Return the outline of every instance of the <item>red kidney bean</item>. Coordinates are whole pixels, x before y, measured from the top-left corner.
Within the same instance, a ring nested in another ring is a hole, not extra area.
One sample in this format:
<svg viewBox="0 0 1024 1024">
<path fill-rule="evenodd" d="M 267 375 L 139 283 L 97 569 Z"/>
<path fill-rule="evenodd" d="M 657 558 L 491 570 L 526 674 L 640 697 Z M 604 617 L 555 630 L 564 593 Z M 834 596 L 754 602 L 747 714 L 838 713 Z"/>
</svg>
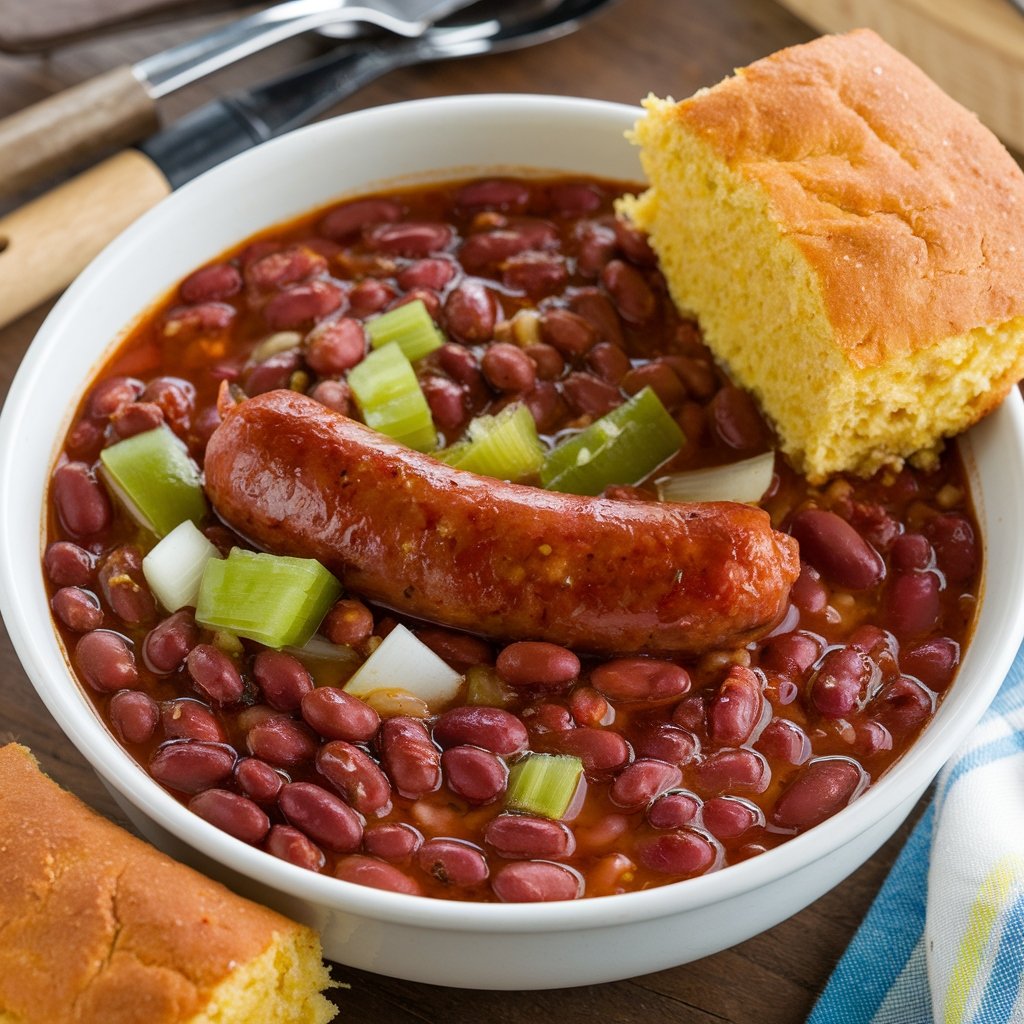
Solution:
<svg viewBox="0 0 1024 1024">
<path fill-rule="evenodd" d="M 458 887 L 467 887 L 480 884 L 487 879 L 489 871 L 486 859 L 479 849 L 465 842 L 452 839 L 430 839 L 423 843 L 416 854 L 416 861 L 419 868 L 443 884 Z"/>
<path fill-rule="evenodd" d="M 810 740 L 801 728 L 794 723 L 785 719 L 775 718 L 766 725 L 755 744 L 757 750 L 771 760 L 796 765 L 805 763 L 811 755 L 812 751 Z"/>
<path fill-rule="evenodd" d="M 344 294 L 338 286 L 327 281 L 315 280 L 305 284 L 294 285 L 274 295 L 263 309 L 264 320 L 274 330 L 294 329 L 305 326 L 339 309 L 344 301 Z"/>
<path fill-rule="evenodd" d="M 527 353 L 513 344 L 498 342 L 488 346 L 481 360 L 481 369 L 486 380 L 497 391 L 517 394 L 531 389 L 536 381 L 537 373 L 535 365 Z"/>
<path fill-rule="evenodd" d="M 103 597 L 110 608 L 124 623 L 135 625 L 149 621 L 156 616 L 156 602 L 146 583 L 142 570 L 142 554 L 134 545 L 123 545 L 113 550 L 100 564 L 97 575 Z"/>
<path fill-rule="evenodd" d="M 298 828 L 320 846 L 337 853 L 350 853 L 360 849 L 364 826 L 357 812 L 339 798 L 324 788 L 312 783 L 294 782 L 284 785 L 278 799 L 278 806 L 290 824 Z"/>
<path fill-rule="evenodd" d="M 588 416 L 596 419 L 622 404 L 623 396 L 617 387 L 588 373 L 574 371 L 561 384 L 563 397 L 574 415 L 579 416 Z"/>
<path fill-rule="evenodd" d="M 99 602 L 95 595 L 78 587 L 63 587 L 54 594 L 51 600 L 51 607 L 56 617 L 65 627 L 74 632 L 82 633 L 97 629 L 103 624 L 103 614 Z"/>
<path fill-rule="evenodd" d="M 447 223 L 404 221 L 402 222 L 378 224 L 363 231 L 364 242 L 370 249 L 388 254 L 412 258 L 423 258 L 444 251 L 455 237 L 452 229 Z"/>
<path fill-rule="evenodd" d="M 800 545 L 801 555 L 826 577 L 841 587 L 852 590 L 862 590 L 875 585 L 885 577 L 885 566 L 880 556 L 856 531 L 850 524 L 833 512 L 815 508 L 801 510 L 792 520 L 790 532 Z"/>
<path fill-rule="evenodd" d="M 317 687 L 303 696 L 301 702 L 301 713 L 306 722 L 319 734 L 328 739 L 344 740 L 353 743 L 369 741 L 374 737 L 380 724 L 379 714 L 363 701 L 339 688 L 329 687 Z"/>
<path fill-rule="evenodd" d="M 633 738 L 633 745 L 636 756 L 640 758 L 652 758 L 682 767 L 692 762 L 699 752 L 699 742 L 692 732 L 669 723 L 650 723 L 639 729 Z"/>
<path fill-rule="evenodd" d="M 273 825 L 265 844 L 267 852 L 281 859 L 308 870 L 319 872 L 325 866 L 326 858 L 322 851 L 298 829 L 285 825 Z"/>
<path fill-rule="evenodd" d="M 350 386 L 344 381 L 324 380 L 318 382 L 309 392 L 309 396 L 328 408 L 347 416 L 352 414 L 352 396 Z"/>
<path fill-rule="evenodd" d="M 348 202 L 329 211 L 319 225 L 319 232 L 326 237 L 338 242 L 343 242 L 352 235 L 373 224 L 392 222 L 399 220 L 403 213 L 402 208 L 396 201 L 380 198 L 369 198 Z"/>
<path fill-rule="evenodd" d="M 74 662 L 83 680 L 91 687 L 100 692 L 114 692 L 118 690 L 134 688 L 138 681 L 138 673 L 132 648 L 127 640 L 118 634 L 104 630 L 97 630 L 83 635 L 75 645 Z"/>
<path fill-rule="evenodd" d="M 702 806 L 701 802 L 695 794 L 680 791 L 666 792 L 655 799 L 646 810 L 646 818 L 651 827 L 658 829 L 678 829 L 692 822 L 696 817 Z"/>
<path fill-rule="evenodd" d="M 397 293 L 389 284 L 372 278 L 368 278 L 359 282 L 349 294 L 349 308 L 352 316 L 365 318 L 381 311 L 395 298 Z"/>
<path fill-rule="evenodd" d="M 237 762 L 234 771 L 235 780 L 239 788 L 245 796 L 258 803 L 270 804 L 275 802 L 285 781 L 281 774 L 270 765 L 258 758 L 244 757 Z"/>
<path fill-rule="evenodd" d="M 91 582 L 94 565 L 94 559 L 91 553 L 70 541 L 57 541 L 47 547 L 44 557 L 44 564 L 48 579 L 56 586 L 61 587 L 73 586 L 84 587 Z"/>
<path fill-rule="evenodd" d="M 302 245 L 294 245 L 279 251 L 264 256 L 248 265 L 245 272 L 247 283 L 254 288 L 265 290 L 284 287 L 323 273 L 327 270 L 327 261 L 324 256 Z"/>
<path fill-rule="evenodd" d="M 467 413 L 464 390 L 458 384 L 442 376 L 429 375 L 420 379 L 420 385 L 436 426 L 445 433 L 454 435 L 466 419 Z"/>
<path fill-rule="evenodd" d="M 435 746 L 422 722 L 408 717 L 398 716 L 384 720 L 381 726 L 378 739 L 381 764 L 395 789 L 403 796 L 409 799 L 416 799 L 439 788 L 441 783 L 440 752 Z"/>
<path fill-rule="evenodd" d="M 486 804 L 495 800 L 504 793 L 507 785 L 508 771 L 506 765 L 497 755 L 475 746 L 461 745 L 445 750 L 441 758 L 441 765 L 446 784 L 452 792 L 473 804 Z"/>
<path fill-rule="evenodd" d="M 363 324 L 352 318 L 342 318 L 318 325 L 307 335 L 305 343 L 305 359 L 309 366 L 320 375 L 340 375 L 360 362 L 366 356 L 367 342 Z"/>
<path fill-rule="evenodd" d="M 552 747 L 557 752 L 577 756 L 582 760 L 584 771 L 589 775 L 599 775 L 621 768 L 630 760 L 631 750 L 624 738 L 617 733 L 601 729 L 582 727 L 562 732 L 545 734 L 544 738 L 546 746 Z"/>
<path fill-rule="evenodd" d="M 847 805 L 862 783 L 864 776 L 862 769 L 852 761 L 840 758 L 823 758 L 809 762 L 779 796 L 771 816 L 772 822 L 780 827 L 802 831 L 827 819 Z"/>
<path fill-rule="evenodd" d="M 636 846 L 637 860 L 648 869 L 662 873 L 689 877 L 702 874 L 712 867 L 717 858 L 717 851 L 709 840 L 695 831 L 685 828 L 642 840 Z"/>
<path fill-rule="evenodd" d="M 502 814 L 490 820 L 484 830 L 484 841 L 496 850 L 500 856 L 510 859 L 557 858 L 571 856 L 575 848 L 575 839 L 573 833 L 563 822 L 528 815 Z"/>
<path fill-rule="evenodd" d="M 471 351 L 461 346 L 449 343 L 441 347 L 437 352 L 438 363 L 441 369 L 455 381 L 463 385 L 472 391 L 479 391 L 487 396 L 487 389 L 484 383 L 476 355 Z"/>
<path fill-rule="evenodd" d="M 764 816 L 758 807 L 744 800 L 726 796 L 710 798 L 703 805 L 702 819 L 705 827 L 719 840 L 736 839 L 753 827 L 764 824 Z"/>
<path fill-rule="evenodd" d="M 771 772 L 763 756 L 747 749 L 730 750 L 726 749 L 712 754 L 696 766 L 694 771 L 698 790 L 708 797 L 738 790 L 760 793 L 770 784 Z"/>
<path fill-rule="evenodd" d="M 305 725 L 286 717 L 277 716 L 264 719 L 249 729 L 246 738 L 247 748 L 251 754 L 272 764 L 286 768 L 294 767 L 313 760 L 317 751 L 317 742 L 315 737 Z"/>
<path fill-rule="evenodd" d="M 585 288 L 575 292 L 569 301 L 570 309 L 585 319 L 595 327 L 599 340 L 621 347 L 625 344 L 622 322 L 613 304 L 606 294 L 595 288 Z"/>
<path fill-rule="evenodd" d="M 372 634 L 374 624 L 373 615 L 363 602 L 353 599 L 342 599 L 334 604 L 321 625 L 320 630 L 332 644 L 355 646 L 362 643 Z"/>
<path fill-rule="evenodd" d="M 821 655 L 822 647 L 820 639 L 804 631 L 795 631 L 778 635 L 769 639 L 761 651 L 760 662 L 764 668 L 799 678 L 808 670 Z"/>
<path fill-rule="evenodd" d="M 935 553 L 929 541 L 924 535 L 917 533 L 907 533 L 896 538 L 891 547 L 890 556 L 892 567 L 899 572 L 922 571 L 932 567 L 934 563 Z"/>
<path fill-rule="evenodd" d="M 614 701 L 659 703 L 680 698 L 690 690 L 690 676 L 684 668 L 670 661 L 640 657 L 614 659 L 598 666 L 591 672 L 591 685 Z"/>
<path fill-rule="evenodd" d="M 403 290 L 426 289 L 438 292 L 445 288 L 454 279 L 458 272 L 458 266 L 452 259 L 432 257 L 416 261 L 401 269 L 396 275 L 396 281 Z"/>
<path fill-rule="evenodd" d="M 686 399 L 686 391 L 679 377 L 669 365 L 661 361 L 654 361 L 632 369 L 622 378 L 621 387 L 628 395 L 634 395 L 649 386 L 669 412 L 677 411 Z"/>
<path fill-rule="evenodd" d="M 91 462 L 96 459 L 104 445 L 105 435 L 105 429 L 103 423 L 84 417 L 75 423 L 65 440 L 65 452 L 69 458 Z"/>
<path fill-rule="evenodd" d="M 598 330 L 583 316 L 566 309 L 556 307 L 545 310 L 540 317 L 539 324 L 540 335 L 543 341 L 554 348 L 566 359 L 571 361 L 583 357 L 594 347 L 598 340 Z"/>
<path fill-rule="evenodd" d="M 290 711 L 298 709 L 304 697 L 313 690 L 313 682 L 307 670 L 298 659 L 284 652 L 269 649 L 265 649 L 258 652 L 252 662 L 252 671 L 266 703 L 277 710 Z"/>
<path fill-rule="evenodd" d="M 157 404 L 162 410 L 165 420 L 176 434 L 183 436 L 188 429 L 194 407 L 195 389 L 191 383 L 182 379 L 166 376 L 153 379 L 147 385 L 141 397 L 143 401 Z"/>
<path fill-rule="evenodd" d="M 270 829 L 270 820 L 264 811 L 250 799 L 227 790 L 214 788 L 204 791 L 192 797 L 188 804 L 189 809 L 216 827 L 242 841 L 254 845 L 263 841 Z"/>
<path fill-rule="evenodd" d="M 790 598 L 794 605 L 803 612 L 809 614 L 816 614 L 824 611 L 828 603 L 828 592 L 822 583 L 820 574 L 816 569 L 805 562 L 801 560 L 801 571 L 790 592 Z"/>
<path fill-rule="evenodd" d="M 689 397 L 700 402 L 705 402 L 712 398 L 719 388 L 719 382 L 713 366 L 707 359 L 684 356 L 668 356 L 664 361 L 670 365 L 682 383 Z"/>
<path fill-rule="evenodd" d="M 619 245 L 626 256 L 631 262 L 644 267 L 654 267 L 657 262 L 657 256 L 651 247 L 647 236 L 628 221 L 620 217 L 616 217 L 614 221 L 615 232 Z"/>
<path fill-rule="evenodd" d="M 761 719 L 764 708 L 761 679 L 751 669 L 735 665 L 730 668 L 726 677 L 707 706 L 707 718 L 710 737 L 718 744 L 728 746 L 739 746 L 747 742 Z"/>
<path fill-rule="evenodd" d="M 550 433 L 559 427 L 568 414 L 568 407 L 553 382 L 548 381 L 539 381 L 534 388 L 519 398 L 526 405 L 535 421 L 539 433 Z"/>
<path fill-rule="evenodd" d="M 131 402 L 118 409 L 111 417 L 111 421 L 115 434 L 121 439 L 126 439 L 141 433 L 147 432 L 160 426 L 164 421 L 164 414 L 162 408 L 155 403 L 139 402 Z"/>
<path fill-rule="evenodd" d="M 69 533 L 78 536 L 88 536 L 101 532 L 109 526 L 112 516 L 110 503 L 105 492 L 94 476 L 89 466 L 81 462 L 66 462 L 54 472 L 51 484 L 51 492 L 61 523 Z"/>
<path fill-rule="evenodd" d="M 568 273 L 564 257 L 548 252 L 527 251 L 511 256 L 502 266 L 502 281 L 505 287 L 511 290 L 524 293 L 533 300 L 538 300 L 545 296 L 557 293 L 566 285 Z"/>
<path fill-rule="evenodd" d="M 522 351 L 533 365 L 536 379 L 547 381 L 557 380 L 564 373 L 565 363 L 560 354 L 552 347 L 544 343 L 536 343 L 525 347 Z"/>
<path fill-rule="evenodd" d="M 143 657 L 147 668 L 157 674 L 168 674 L 178 669 L 199 640 L 199 631 L 192 612 L 187 609 L 182 609 L 157 624 L 147 635 L 143 643 Z"/>
<path fill-rule="evenodd" d="M 858 724 L 856 728 L 856 739 L 854 750 L 861 757 L 868 757 L 881 751 L 891 750 L 893 745 L 892 735 L 886 727 L 877 721 L 869 721 Z"/>
<path fill-rule="evenodd" d="M 604 267 L 614 255 L 618 247 L 616 236 L 612 227 L 601 222 L 591 221 L 580 225 L 576 232 L 577 244 L 576 269 L 581 276 L 592 279 L 599 277 Z"/>
<path fill-rule="evenodd" d="M 154 734 L 160 718 L 159 706 L 146 694 L 139 691 L 123 690 L 114 694 L 110 701 L 109 712 L 112 726 L 123 742 L 140 745 L 149 741 Z"/>
<path fill-rule="evenodd" d="M 740 451 L 752 451 L 762 448 L 767 444 L 769 432 L 753 399 L 748 393 L 732 385 L 726 385 L 717 391 L 710 405 L 711 423 L 716 434 L 727 446 Z"/>
<path fill-rule="evenodd" d="M 235 720 L 235 724 L 238 730 L 245 734 L 257 725 L 271 719 L 288 717 L 264 704 L 257 704 L 246 707 L 237 713 Z"/>
<path fill-rule="evenodd" d="M 199 740 L 216 743 L 224 743 L 228 741 L 223 726 L 208 707 L 192 699 L 182 698 L 168 701 L 163 704 L 160 710 L 163 732 L 166 739 L 184 739 Z"/>
<path fill-rule="evenodd" d="M 529 187 L 520 181 L 494 178 L 471 182 L 461 188 L 456 195 L 456 204 L 462 209 L 471 213 L 483 210 L 495 210 L 505 213 L 523 213 L 529 205 L 531 194 Z"/>
<path fill-rule="evenodd" d="M 435 292 L 422 288 L 417 288 L 394 300 L 387 309 L 394 309 L 415 302 L 421 302 L 431 319 L 436 323 L 440 322 L 442 312 L 441 299 Z"/>
<path fill-rule="evenodd" d="M 186 659 L 186 667 L 190 676 L 198 691 L 211 702 L 222 705 L 237 703 L 243 695 L 245 687 L 239 671 L 232 660 L 220 649 L 210 644 L 198 644 L 189 653 Z"/>
<path fill-rule="evenodd" d="M 652 802 L 657 796 L 679 785 L 682 779 L 682 772 L 678 766 L 654 759 L 638 759 L 623 769 L 614 780 L 609 790 L 609 797 L 614 804 L 625 809 L 633 811 L 642 809 Z"/>
<path fill-rule="evenodd" d="M 419 639 L 452 667 L 461 672 L 475 665 L 490 665 L 494 663 L 494 655 L 490 644 L 478 637 L 439 628 L 424 628 L 414 631 Z"/>
<path fill-rule="evenodd" d="M 556 215 L 567 218 L 577 218 L 598 209 L 602 203 L 603 193 L 598 186 L 587 183 L 564 182 L 551 185 L 548 190 L 548 195 Z"/>
<path fill-rule="evenodd" d="M 895 669 L 899 646 L 894 636 L 886 630 L 874 625 L 865 623 L 857 627 L 849 637 L 848 646 L 855 648 L 865 654 L 874 662 L 880 666 L 885 665 L 889 668 Z"/>
<path fill-rule="evenodd" d="M 223 334 L 230 326 L 236 317 L 236 310 L 232 306 L 222 302 L 206 302 L 195 305 L 174 307 L 164 315 L 162 325 L 162 334 L 167 338 L 172 338 L 179 341 L 186 341 L 196 337 Z"/>
<path fill-rule="evenodd" d="M 811 705 L 824 717 L 837 719 L 846 717 L 855 710 L 865 691 L 871 676 L 871 667 L 862 653 L 851 647 L 828 651 L 810 685 Z"/>
<path fill-rule="evenodd" d="M 223 300 L 236 294 L 241 290 L 242 278 L 236 267 L 226 263 L 217 263 L 201 268 L 190 275 L 179 285 L 179 294 L 183 301 L 189 303 L 197 303 L 214 300 Z"/>
<path fill-rule="evenodd" d="M 542 703 L 526 708 L 522 714 L 522 719 L 526 725 L 531 735 L 565 731 L 574 728 L 574 724 L 568 709 L 560 705 L 549 703 Z"/>
<path fill-rule="evenodd" d="M 396 822 L 390 822 L 370 825 L 365 829 L 363 837 L 363 848 L 366 853 L 384 860 L 394 862 L 408 862 L 423 842 L 423 837 L 412 825 Z"/>
<path fill-rule="evenodd" d="M 469 345 L 482 343 L 491 340 L 498 313 L 498 305 L 494 292 L 480 281 L 471 279 L 461 282 L 449 293 L 444 306 L 445 323 L 449 334 L 456 341 Z"/>
<path fill-rule="evenodd" d="M 696 734 L 706 734 L 707 730 L 706 711 L 706 702 L 703 693 L 696 693 L 685 697 L 679 701 L 672 714 L 672 722 Z"/>
<path fill-rule="evenodd" d="M 143 392 L 144 386 L 141 381 L 130 377 L 116 376 L 107 379 L 96 385 L 90 394 L 87 408 L 90 416 L 98 420 L 107 419 L 125 404 L 135 401 Z"/>
<path fill-rule="evenodd" d="M 528 733 L 521 720 L 509 712 L 499 708 L 479 706 L 464 706 L 454 708 L 442 714 L 434 724 L 433 735 L 435 742 L 445 749 L 464 744 L 469 744 L 502 756 L 508 756 L 526 749 L 528 745 Z"/>
<path fill-rule="evenodd" d="M 631 365 L 628 357 L 622 349 L 607 342 L 600 342 L 589 351 L 586 358 L 587 364 L 599 378 L 610 384 L 618 385 L 629 371 Z"/>
<path fill-rule="evenodd" d="M 580 675 L 580 663 L 578 657 L 566 648 L 546 642 L 520 641 L 506 646 L 497 657 L 496 669 L 502 680 L 512 686 L 566 687 Z"/>
<path fill-rule="evenodd" d="M 926 633 L 934 627 L 940 614 L 940 580 L 934 572 L 913 572 L 894 576 L 890 584 L 885 603 L 885 621 L 894 632 L 901 636 L 911 636 Z"/>
<path fill-rule="evenodd" d="M 391 810 L 391 786 L 383 771 L 368 754 L 346 741 L 335 740 L 322 745 L 316 757 L 317 769 L 355 810 L 366 816 L 382 817 Z"/>
<path fill-rule="evenodd" d="M 968 520 L 961 515 L 951 514 L 939 514 L 925 524 L 923 531 L 934 547 L 938 566 L 950 582 L 959 583 L 967 581 L 976 573 L 979 562 L 978 547 L 973 528 Z"/>
<path fill-rule="evenodd" d="M 915 731 L 928 721 L 934 712 L 936 697 L 917 680 L 907 676 L 900 676 L 884 687 L 871 702 L 867 710 L 878 721 L 894 736 L 905 736 Z"/>
<path fill-rule="evenodd" d="M 475 233 L 466 238 L 459 249 L 459 259 L 466 271 L 474 273 L 493 267 L 529 250 L 541 250 L 555 247 L 559 244 L 557 230 L 548 222 L 523 217 L 510 226 L 491 231 Z"/>
<path fill-rule="evenodd" d="M 288 388 L 293 374 L 301 367 L 302 359 L 299 349 L 295 348 L 273 354 L 261 362 L 247 368 L 242 379 L 242 386 L 247 395 L 251 397 L 273 390 Z"/>
<path fill-rule="evenodd" d="M 577 872 L 567 866 L 545 861 L 522 861 L 505 865 L 497 872 L 491 882 L 492 890 L 501 902 L 510 903 L 559 901 L 579 898 L 583 892 L 583 879 Z"/>
<path fill-rule="evenodd" d="M 149 763 L 149 772 L 155 780 L 166 787 L 180 792 L 192 794 L 221 785 L 231 776 L 236 757 L 235 752 L 228 746 L 200 741 L 174 740 L 161 745 L 151 757 Z"/>
<path fill-rule="evenodd" d="M 392 865 L 371 857 L 356 854 L 346 857 L 340 861 L 335 869 L 334 876 L 340 880 L 387 891 L 402 893 L 410 895 L 422 895 L 422 889 L 417 882 Z"/>
<path fill-rule="evenodd" d="M 904 672 L 918 679 L 931 689 L 938 692 L 944 691 L 951 681 L 959 663 L 960 655 L 960 644 L 949 638 L 943 637 L 925 641 L 902 652 L 899 660 L 900 666 Z"/>
<path fill-rule="evenodd" d="M 581 726 L 599 727 L 609 725 L 614 720 L 615 712 L 613 708 L 605 697 L 593 688 L 586 686 L 576 686 L 569 696 L 569 709 L 575 722 Z"/>
<path fill-rule="evenodd" d="M 650 322 L 657 310 L 656 298 L 643 274 L 632 266 L 618 259 L 612 259 L 604 268 L 601 275 L 601 281 L 610 296 L 620 316 L 629 323 L 640 325 Z"/>
</svg>

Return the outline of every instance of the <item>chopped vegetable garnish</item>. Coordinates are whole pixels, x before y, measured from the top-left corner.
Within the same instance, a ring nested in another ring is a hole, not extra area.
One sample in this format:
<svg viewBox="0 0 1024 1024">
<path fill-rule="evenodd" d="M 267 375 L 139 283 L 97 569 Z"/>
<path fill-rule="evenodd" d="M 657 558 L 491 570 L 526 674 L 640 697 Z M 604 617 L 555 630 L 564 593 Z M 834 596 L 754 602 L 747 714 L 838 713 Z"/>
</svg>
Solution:
<svg viewBox="0 0 1024 1024">
<path fill-rule="evenodd" d="M 484 665 L 473 665 L 466 672 L 467 689 L 465 703 L 469 705 L 493 707 L 505 707 L 515 703 L 516 695 L 501 679 L 494 668 Z"/>
<path fill-rule="evenodd" d="M 409 361 L 415 361 L 444 345 L 445 338 L 434 323 L 422 300 L 418 299 L 392 309 L 366 322 L 366 331 L 374 350 L 391 343 L 397 344 Z"/>
<path fill-rule="evenodd" d="M 185 607 L 194 607 L 198 598 L 199 588 L 207 562 L 212 558 L 220 558 L 218 550 L 190 520 L 185 520 L 165 536 L 143 559 L 143 573 L 153 593 L 166 610 L 173 612 Z"/>
<path fill-rule="evenodd" d="M 201 583 L 196 614 L 196 621 L 207 628 L 224 630 L 256 641 L 270 647 L 303 646 L 311 637 L 330 608 L 339 597 L 342 589 L 337 579 L 316 560 L 254 552 L 233 547 L 227 559 L 208 561 Z"/>
<path fill-rule="evenodd" d="M 439 458 L 455 468 L 498 479 L 515 481 L 537 473 L 543 460 L 544 450 L 537 434 L 535 422 L 528 408 L 519 402 L 507 407 L 494 416 L 478 416 L 467 427 L 467 439 L 441 453 Z"/>
<path fill-rule="evenodd" d="M 200 471 L 184 446 L 167 426 L 161 426 L 110 445 L 100 453 L 103 479 L 140 525 L 160 537 L 165 536 L 186 519 L 198 524 L 208 509 L 202 489 Z"/>
<path fill-rule="evenodd" d="M 456 698 L 463 683 L 463 677 L 453 669 L 403 625 L 399 624 L 387 636 L 380 645 L 352 676 L 344 687 L 347 692 L 355 696 L 363 697 L 375 691 L 401 689 L 417 697 L 433 710 L 439 709 Z"/>
<path fill-rule="evenodd" d="M 574 756 L 531 753 L 510 768 L 506 802 L 507 809 L 558 819 L 564 815 L 571 802 L 583 771 L 582 759 Z"/>
<path fill-rule="evenodd" d="M 348 381 L 367 425 L 416 450 L 429 451 L 436 447 L 437 438 L 430 411 L 410 362 L 398 345 L 386 345 L 369 354 L 349 372 Z"/>
<path fill-rule="evenodd" d="M 684 443 L 684 435 L 651 388 L 645 389 L 548 453 L 540 470 L 541 483 L 548 489 L 584 495 L 596 495 L 612 484 L 629 485 L 637 484 L 678 451 Z"/>
<path fill-rule="evenodd" d="M 771 486 L 774 472 L 774 452 L 769 452 L 735 463 L 671 474 L 656 480 L 659 497 L 664 501 L 688 502 L 695 501 L 732 501 L 744 503 L 758 503 Z"/>
</svg>

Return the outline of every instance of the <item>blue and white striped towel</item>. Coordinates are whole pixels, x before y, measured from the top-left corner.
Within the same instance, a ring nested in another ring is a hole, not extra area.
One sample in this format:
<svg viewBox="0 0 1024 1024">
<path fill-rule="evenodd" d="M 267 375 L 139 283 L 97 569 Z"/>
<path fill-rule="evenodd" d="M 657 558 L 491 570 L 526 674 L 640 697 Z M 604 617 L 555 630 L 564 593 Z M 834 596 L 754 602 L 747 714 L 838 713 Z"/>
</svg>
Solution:
<svg viewBox="0 0 1024 1024">
<path fill-rule="evenodd" d="M 992 707 L 939 776 L 934 801 L 920 820 L 808 1020 L 813 1024 L 1024 1024 L 1024 649 L 1023 645 Z"/>
</svg>

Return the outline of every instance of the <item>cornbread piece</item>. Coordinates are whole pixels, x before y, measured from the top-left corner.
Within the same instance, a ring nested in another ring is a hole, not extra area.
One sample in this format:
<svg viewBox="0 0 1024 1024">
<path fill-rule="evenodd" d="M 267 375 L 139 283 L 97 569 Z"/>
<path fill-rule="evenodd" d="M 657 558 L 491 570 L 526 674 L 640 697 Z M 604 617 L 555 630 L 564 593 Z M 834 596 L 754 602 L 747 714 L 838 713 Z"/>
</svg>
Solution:
<svg viewBox="0 0 1024 1024">
<path fill-rule="evenodd" d="M 866 475 L 924 449 L 923 458 L 994 408 L 1024 373 L 1024 174 L 993 135 L 914 66 L 870 31 L 862 30 L 779 51 L 681 103 L 649 97 L 634 135 L 651 188 L 623 209 L 651 238 L 678 306 L 697 315 L 709 345 L 737 382 L 755 394 L 795 465 L 816 481 L 842 469 Z"/>
<path fill-rule="evenodd" d="M 167 857 L 98 816 L 40 772 L 28 749 L 11 743 L 0 749 L 0 1024 L 325 1024 L 335 1015 L 333 1006 L 319 993 L 330 983 L 315 933 L 241 897 Z"/>
</svg>

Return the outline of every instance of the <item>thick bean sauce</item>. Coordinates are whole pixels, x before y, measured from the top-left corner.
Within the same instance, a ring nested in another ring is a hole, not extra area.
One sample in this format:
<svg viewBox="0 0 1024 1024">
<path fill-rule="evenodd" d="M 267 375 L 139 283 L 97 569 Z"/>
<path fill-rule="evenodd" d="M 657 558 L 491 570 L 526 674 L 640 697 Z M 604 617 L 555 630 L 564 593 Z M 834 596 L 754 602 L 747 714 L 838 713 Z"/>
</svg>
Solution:
<svg viewBox="0 0 1024 1024">
<path fill-rule="evenodd" d="M 367 351 L 362 321 L 411 298 L 421 298 L 450 341 L 417 363 L 417 374 L 444 443 L 456 441 L 472 417 L 523 401 L 549 441 L 583 427 L 649 384 L 682 428 L 687 442 L 662 473 L 728 462 L 770 449 L 773 439 L 752 401 L 717 369 L 695 323 L 677 315 L 647 241 L 612 214 L 612 200 L 629 186 L 598 180 L 486 180 L 379 195 L 343 203 L 267 232 L 194 273 L 136 326 L 88 389 L 52 478 L 45 566 L 56 624 L 79 678 L 116 736 L 153 777 L 204 818 L 270 854 L 344 879 L 393 890 L 459 899 L 516 901 L 594 896 L 647 888 L 706 873 L 770 849 L 837 812 L 888 769 L 927 724 L 954 677 L 975 613 L 980 553 L 961 468 L 952 449 L 931 473 L 908 469 L 811 487 L 777 458 L 777 476 L 763 504 L 776 526 L 798 537 L 804 562 L 784 620 L 765 640 L 678 663 L 653 659 L 600 661 L 540 642 L 501 646 L 425 623 L 407 624 L 458 671 L 501 681 L 500 707 L 454 706 L 433 715 L 416 699 L 395 697 L 365 703 L 341 690 L 345 680 L 397 621 L 349 593 L 330 611 L 319 632 L 338 657 L 304 659 L 200 628 L 188 609 L 168 616 L 151 596 L 139 566 L 152 543 L 96 479 L 102 447 L 166 422 L 199 461 L 220 417 L 217 394 L 225 380 L 235 401 L 278 387 L 304 391 L 333 409 L 358 417 L 345 376 Z M 578 754 L 586 774 L 563 821 L 512 814 L 503 809 L 508 770 L 527 751 Z M 223 550 L 242 541 L 212 519 L 205 532 Z M 613 496 L 657 500 L 650 487 L 612 489 Z"/>
</svg>

